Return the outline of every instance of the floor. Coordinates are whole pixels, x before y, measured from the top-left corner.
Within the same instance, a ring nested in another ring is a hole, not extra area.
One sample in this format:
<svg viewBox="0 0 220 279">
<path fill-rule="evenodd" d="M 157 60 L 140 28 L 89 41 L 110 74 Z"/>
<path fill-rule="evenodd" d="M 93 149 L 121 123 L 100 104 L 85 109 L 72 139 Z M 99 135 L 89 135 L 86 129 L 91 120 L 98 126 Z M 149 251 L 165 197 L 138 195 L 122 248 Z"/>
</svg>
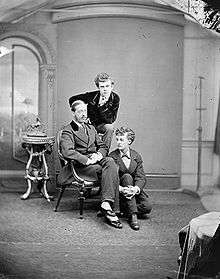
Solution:
<svg viewBox="0 0 220 279">
<path fill-rule="evenodd" d="M 153 210 L 148 219 L 140 220 L 141 227 L 140 231 L 133 231 L 129 226 L 126 219 L 122 219 L 123 229 L 119 230 L 111 227 L 101 218 L 96 216 L 98 203 L 97 199 L 87 200 L 85 208 L 85 220 L 80 220 L 77 208 L 78 204 L 73 198 L 72 192 L 66 192 L 57 213 L 53 212 L 54 202 L 49 203 L 37 194 L 32 194 L 31 198 L 22 202 L 19 195 L 24 192 L 25 186 L 12 180 L 4 181 L 0 184 L 0 270 L 0 278 L 45 279 L 104 278 L 151 279 L 176 278 L 178 270 L 177 259 L 179 254 L 178 231 L 193 218 L 207 212 L 198 197 L 177 191 L 150 190 L 149 194 L 153 202 Z"/>
</svg>

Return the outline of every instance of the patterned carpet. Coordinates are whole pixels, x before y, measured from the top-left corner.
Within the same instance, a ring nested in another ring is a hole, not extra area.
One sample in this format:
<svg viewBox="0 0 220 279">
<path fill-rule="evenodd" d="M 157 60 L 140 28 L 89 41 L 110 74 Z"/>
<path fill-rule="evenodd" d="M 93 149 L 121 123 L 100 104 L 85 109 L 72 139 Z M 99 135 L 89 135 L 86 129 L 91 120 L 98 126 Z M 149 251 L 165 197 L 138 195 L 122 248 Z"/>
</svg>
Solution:
<svg viewBox="0 0 220 279">
<path fill-rule="evenodd" d="M 132 231 L 126 220 L 122 218 L 123 230 L 117 230 L 106 224 L 102 218 L 96 216 L 97 200 L 87 200 L 85 208 L 85 219 L 80 221 L 77 209 L 78 203 L 73 201 L 72 192 L 67 192 L 61 202 L 58 213 L 53 212 L 55 202 L 48 203 L 45 199 L 39 198 L 37 194 L 33 194 L 30 199 L 23 201 L 18 197 L 22 193 L 23 188 L 10 187 L 10 182 L 0 185 L 0 211 L 0 278 L 44 279 L 107 278 L 148 279 L 176 278 L 178 269 L 177 260 L 179 252 L 178 231 L 193 218 L 206 212 L 198 198 L 179 192 L 163 192 L 157 191 L 149 192 L 154 205 L 152 213 L 147 220 L 140 220 L 141 227 L 140 231 Z"/>
</svg>

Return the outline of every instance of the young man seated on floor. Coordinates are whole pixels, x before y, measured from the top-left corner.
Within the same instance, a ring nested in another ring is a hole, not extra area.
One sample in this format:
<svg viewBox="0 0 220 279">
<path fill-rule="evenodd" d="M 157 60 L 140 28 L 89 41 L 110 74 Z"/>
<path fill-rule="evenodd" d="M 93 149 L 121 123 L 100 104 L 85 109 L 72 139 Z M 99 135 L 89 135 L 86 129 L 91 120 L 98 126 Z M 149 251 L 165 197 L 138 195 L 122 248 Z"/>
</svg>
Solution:
<svg viewBox="0 0 220 279">
<path fill-rule="evenodd" d="M 148 196 L 143 190 L 146 184 L 146 177 L 144 172 L 142 159 L 139 153 L 129 147 L 133 142 L 135 138 L 135 133 L 129 128 L 121 127 L 115 131 L 117 146 L 118 148 L 110 153 L 109 156 L 113 158 L 116 163 L 119 167 L 119 172 L 120 184 L 119 188 L 120 198 L 120 203 L 121 211 L 125 211 L 127 213 L 129 222 L 132 229 L 137 230 L 140 228 L 137 217 L 146 214 L 150 214 L 152 207 Z"/>
<path fill-rule="evenodd" d="M 77 100 L 72 103 L 71 107 L 73 119 L 72 122 L 67 125 L 62 129 L 62 133 L 60 141 L 60 151 L 63 156 L 69 163 L 62 168 L 58 176 L 58 181 L 60 185 L 67 184 L 67 181 L 71 183 L 72 175 L 72 171 L 69 165 L 70 161 L 74 161 L 75 167 L 79 176 L 85 176 L 95 178 L 101 177 L 101 209 L 108 223 L 114 227 L 121 229 L 122 225 L 115 212 L 119 211 L 119 185 L 118 170 L 117 166 L 112 158 L 106 156 L 108 148 L 102 141 L 98 135 L 94 125 L 88 124 L 87 117 L 87 106 L 82 100 Z"/>
</svg>

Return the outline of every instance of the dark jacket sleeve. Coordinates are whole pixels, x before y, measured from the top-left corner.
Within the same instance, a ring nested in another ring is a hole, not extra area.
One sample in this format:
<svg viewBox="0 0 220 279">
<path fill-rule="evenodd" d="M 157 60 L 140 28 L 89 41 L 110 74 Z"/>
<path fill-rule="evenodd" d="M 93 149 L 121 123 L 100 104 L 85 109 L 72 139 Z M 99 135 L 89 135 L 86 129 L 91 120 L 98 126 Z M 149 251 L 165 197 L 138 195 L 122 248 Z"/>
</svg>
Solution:
<svg viewBox="0 0 220 279">
<path fill-rule="evenodd" d="M 118 95 L 114 93 L 114 96 L 112 101 L 108 102 L 102 106 L 98 107 L 99 114 L 101 119 L 103 123 L 110 124 L 111 124 L 116 120 L 119 107 L 120 99 Z"/>
<path fill-rule="evenodd" d="M 144 186 L 145 188 L 146 182 L 146 177 L 143 166 L 143 162 L 141 157 L 138 153 L 137 156 L 137 160 L 136 158 L 137 165 L 134 175 L 134 184 L 140 188 L 140 190 L 143 190 Z"/>
<path fill-rule="evenodd" d="M 85 165 L 88 159 L 88 157 L 87 156 L 82 154 L 75 149 L 75 142 L 74 137 L 71 132 L 67 130 L 63 130 L 62 133 L 60 143 L 61 152 L 64 158 L 68 160 L 73 160 L 77 161 L 82 164 Z"/>
</svg>

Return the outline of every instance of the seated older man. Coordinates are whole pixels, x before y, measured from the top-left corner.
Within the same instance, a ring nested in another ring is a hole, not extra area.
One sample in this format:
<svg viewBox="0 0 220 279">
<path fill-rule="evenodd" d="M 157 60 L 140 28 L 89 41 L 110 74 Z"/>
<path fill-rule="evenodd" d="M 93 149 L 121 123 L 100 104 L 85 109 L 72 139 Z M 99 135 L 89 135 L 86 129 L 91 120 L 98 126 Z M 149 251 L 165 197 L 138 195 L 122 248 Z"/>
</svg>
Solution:
<svg viewBox="0 0 220 279">
<path fill-rule="evenodd" d="M 82 173 L 86 173 L 96 178 L 101 175 L 101 210 L 109 224 L 116 228 L 122 228 L 122 225 L 114 211 L 119 211 L 119 185 L 118 170 L 117 166 L 112 158 L 106 156 L 108 148 L 102 141 L 98 135 L 96 129 L 92 125 L 87 123 L 87 106 L 82 100 L 77 100 L 72 103 L 71 108 L 73 116 L 72 122 L 63 128 L 60 144 L 61 152 L 64 158 L 68 161 L 73 160 L 79 174 Z M 71 176 L 70 169 L 67 164 L 61 171 L 58 177 L 59 184 L 64 184 Z"/>
</svg>

